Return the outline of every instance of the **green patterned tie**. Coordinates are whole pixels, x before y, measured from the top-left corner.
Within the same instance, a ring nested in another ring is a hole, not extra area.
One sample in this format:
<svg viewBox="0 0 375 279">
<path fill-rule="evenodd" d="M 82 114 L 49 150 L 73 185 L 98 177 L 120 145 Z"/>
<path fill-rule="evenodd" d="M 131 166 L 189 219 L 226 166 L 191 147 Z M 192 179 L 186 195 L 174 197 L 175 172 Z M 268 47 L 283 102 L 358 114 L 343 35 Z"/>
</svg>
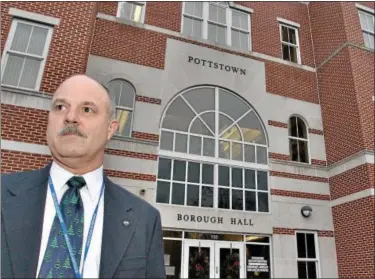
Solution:
<svg viewBox="0 0 375 279">
<path fill-rule="evenodd" d="M 60 204 L 61 211 L 67 228 L 67 231 L 72 248 L 78 267 L 80 266 L 80 261 L 82 252 L 82 248 L 84 221 L 84 212 L 83 203 L 79 191 L 79 189 L 86 185 L 84 178 L 80 176 L 74 176 L 66 183 L 69 187 L 62 198 Z M 49 240 L 41 267 L 38 278 L 76 278 L 69 252 L 57 214 L 56 214 L 49 237 Z"/>
</svg>

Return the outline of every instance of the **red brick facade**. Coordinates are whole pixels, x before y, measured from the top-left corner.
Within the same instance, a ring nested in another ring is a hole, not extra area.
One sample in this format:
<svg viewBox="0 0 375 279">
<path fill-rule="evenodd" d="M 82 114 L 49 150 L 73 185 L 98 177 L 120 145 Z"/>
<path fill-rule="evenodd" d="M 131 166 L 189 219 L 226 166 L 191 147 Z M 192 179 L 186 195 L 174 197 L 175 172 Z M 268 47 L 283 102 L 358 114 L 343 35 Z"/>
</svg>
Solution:
<svg viewBox="0 0 375 279">
<path fill-rule="evenodd" d="M 295 235 L 296 231 L 298 231 L 298 229 L 289 228 L 285 228 L 275 227 L 273 229 L 273 234 L 288 235 Z M 318 231 L 318 236 L 321 237 L 334 237 L 334 232 L 332 231 Z M 305 231 L 307 230 L 302 230 Z"/>
</svg>

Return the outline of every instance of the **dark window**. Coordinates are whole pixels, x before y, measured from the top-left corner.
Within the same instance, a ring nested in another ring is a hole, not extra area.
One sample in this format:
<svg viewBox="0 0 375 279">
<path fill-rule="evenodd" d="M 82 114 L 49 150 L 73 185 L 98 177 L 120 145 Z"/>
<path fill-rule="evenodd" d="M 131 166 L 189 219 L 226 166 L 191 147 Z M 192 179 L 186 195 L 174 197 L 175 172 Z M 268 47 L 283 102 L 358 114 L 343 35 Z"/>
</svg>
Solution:
<svg viewBox="0 0 375 279">
<path fill-rule="evenodd" d="M 296 233 L 297 249 L 297 255 L 298 259 L 297 263 L 298 269 L 298 278 L 317 278 L 317 262 L 318 260 L 316 256 L 315 237 L 314 233 Z"/>
<path fill-rule="evenodd" d="M 306 163 L 309 163 L 308 144 L 307 132 L 307 128 L 303 120 L 298 117 L 294 116 L 289 119 L 289 144 L 291 160 L 294 161 Z"/>
</svg>

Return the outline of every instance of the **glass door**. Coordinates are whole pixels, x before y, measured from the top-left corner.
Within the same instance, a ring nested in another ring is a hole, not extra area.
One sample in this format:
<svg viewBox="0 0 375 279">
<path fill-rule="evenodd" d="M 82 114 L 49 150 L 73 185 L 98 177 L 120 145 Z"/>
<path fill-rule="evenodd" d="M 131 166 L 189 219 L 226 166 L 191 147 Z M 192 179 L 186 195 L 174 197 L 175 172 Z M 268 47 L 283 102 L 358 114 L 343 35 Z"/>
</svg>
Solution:
<svg viewBox="0 0 375 279">
<path fill-rule="evenodd" d="M 215 242 L 215 278 L 236 279 L 245 278 L 245 266 L 243 245 L 242 243 L 224 242 Z"/>
<path fill-rule="evenodd" d="M 184 258 L 183 271 L 182 278 L 197 279 L 206 279 L 215 278 L 214 271 L 214 255 L 215 257 L 214 248 L 214 244 L 212 241 L 196 240 L 185 240 L 184 255 L 183 260 Z"/>
</svg>

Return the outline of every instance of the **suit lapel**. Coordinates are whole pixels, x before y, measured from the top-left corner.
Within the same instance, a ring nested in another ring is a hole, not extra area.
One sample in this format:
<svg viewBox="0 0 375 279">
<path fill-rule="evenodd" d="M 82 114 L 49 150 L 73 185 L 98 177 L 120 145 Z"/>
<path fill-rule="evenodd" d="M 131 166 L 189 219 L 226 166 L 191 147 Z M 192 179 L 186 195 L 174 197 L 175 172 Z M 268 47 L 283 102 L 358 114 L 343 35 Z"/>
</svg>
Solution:
<svg viewBox="0 0 375 279">
<path fill-rule="evenodd" d="M 6 236 L 8 242 L 10 255 L 15 277 L 31 278 L 35 278 L 39 256 L 40 245 L 43 225 L 44 211 L 48 177 L 50 165 L 43 169 L 32 174 L 25 175 L 24 179 L 20 179 L 20 185 L 8 185 L 8 191 L 12 194 L 2 204 L 2 211 Z"/>
<path fill-rule="evenodd" d="M 120 187 L 111 182 L 105 175 L 104 177 L 105 184 L 104 211 L 103 233 L 102 242 L 101 263 L 100 268 L 100 278 L 112 278 L 130 242 L 137 224 L 137 219 L 134 215 L 133 207 L 130 203 L 130 199 L 127 198 L 127 193 L 123 191 Z"/>
</svg>

